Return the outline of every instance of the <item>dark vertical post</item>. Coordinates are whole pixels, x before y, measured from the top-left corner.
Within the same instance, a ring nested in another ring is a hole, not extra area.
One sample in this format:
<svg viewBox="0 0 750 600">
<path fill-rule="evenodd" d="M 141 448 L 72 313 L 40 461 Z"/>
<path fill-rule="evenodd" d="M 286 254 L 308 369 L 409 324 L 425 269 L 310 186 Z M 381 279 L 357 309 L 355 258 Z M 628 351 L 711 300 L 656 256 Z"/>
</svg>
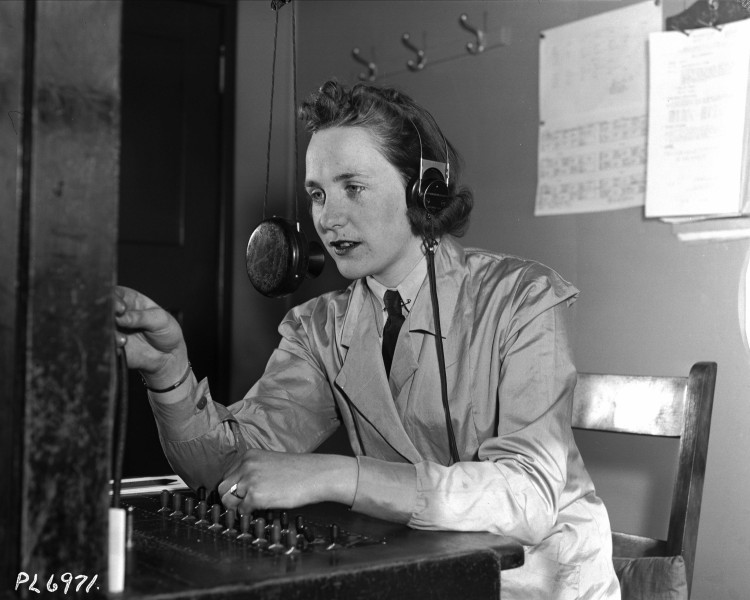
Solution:
<svg viewBox="0 0 750 600">
<path fill-rule="evenodd" d="M 5 492 L 0 495 L 0 582 L 14 581 L 20 566 L 20 492 L 21 484 L 22 400 L 20 393 L 23 383 L 22 362 L 22 348 L 19 343 L 23 328 L 22 291 L 19 285 L 19 238 L 22 219 L 20 202 L 19 153 L 21 148 L 23 107 L 22 100 L 24 45 L 24 0 L 13 0 L 0 3 L 0 120 L 0 231 L 0 347 L 0 402 L 3 408 L 3 417 L 0 421 L 0 462 Z"/>
<path fill-rule="evenodd" d="M 6 381 L 1 382 L 13 423 L 3 423 L 1 433 L 9 433 L 11 440 L 2 440 L 0 460 L 13 463 L 10 485 L 5 485 L 0 530 L 10 532 L 12 543 L 2 580 L 14 583 L 18 571 L 37 574 L 45 579 L 66 572 L 99 576 L 102 590 L 106 584 L 107 500 L 111 450 L 115 365 L 112 331 L 111 292 L 115 279 L 118 194 L 121 2 L 89 0 L 69 2 L 27 0 L 0 4 L 0 55 L 6 56 L 6 44 L 18 55 L 16 35 L 5 35 L 20 25 L 17 14 L 25 11 L 22 115 L 23 123 L 19 157 L 9 162 L 21 175 L 19 183 L 6 183 L 11 141 L 0 140 L 3 198 L 0 205 L 3 239 L 14 264 L 2 261 L 2 365 L 17 383 L 11 391 Z M 3 106 L 19 99 L 17 58 L 8 89 L 0 95 Z M 11 348 L 5 337 L 16 340 Z"/>
</svg>

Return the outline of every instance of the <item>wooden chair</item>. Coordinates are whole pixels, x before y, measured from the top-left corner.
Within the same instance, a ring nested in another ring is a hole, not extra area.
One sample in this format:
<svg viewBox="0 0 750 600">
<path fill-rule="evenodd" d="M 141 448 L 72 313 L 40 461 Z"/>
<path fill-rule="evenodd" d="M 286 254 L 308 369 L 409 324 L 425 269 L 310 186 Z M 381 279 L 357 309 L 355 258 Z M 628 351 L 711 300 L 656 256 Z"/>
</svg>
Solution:
<svg viewBox="0 0 750 600">
<path fill-rule="evenodd" d="M 680 438 L 679 459 L 673 490 L 667 540 L 654 539 L 613 531 L 613 557 L 623 591 L 623 598 L 656 597 L 662 598 L 689 597 L 692 581 L 717 365 L 711 361 L 694 364 L 687 377 L 624 376 L 580 373 L 575 391 L 573 414 L 573 428 L 676 438 Z M 675 564 L 679 573 L 684 573 L 684 584 L 665 581 L 669 574 L 675 574 Z M 643 579 L 656 588 L 643 592 Z M 673 595 L 669 591 L 677 588 L 685 591 Z"/>
</svg>

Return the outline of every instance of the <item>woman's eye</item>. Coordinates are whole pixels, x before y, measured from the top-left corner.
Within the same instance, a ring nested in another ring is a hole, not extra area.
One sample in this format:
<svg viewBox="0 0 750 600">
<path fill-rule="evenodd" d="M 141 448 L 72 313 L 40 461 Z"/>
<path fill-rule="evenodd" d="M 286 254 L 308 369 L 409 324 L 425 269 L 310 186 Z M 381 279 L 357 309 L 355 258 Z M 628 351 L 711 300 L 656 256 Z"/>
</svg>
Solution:
<svg viewBox="0 0 750 600">
<path fill-rule="evenodd" d="M 308 194 L 312 202 L 316 204 L 322 204 L 325 200 L 325 194 L 320 190 L 310 190 Z"/>
<path fill-rule="evenodd" d="M 351 197 L 356 197 L 365 188 L 362 186 L 351 184 L 350 184 L 346 186 L 346 188 L 347 194 Z"/>
</svg>

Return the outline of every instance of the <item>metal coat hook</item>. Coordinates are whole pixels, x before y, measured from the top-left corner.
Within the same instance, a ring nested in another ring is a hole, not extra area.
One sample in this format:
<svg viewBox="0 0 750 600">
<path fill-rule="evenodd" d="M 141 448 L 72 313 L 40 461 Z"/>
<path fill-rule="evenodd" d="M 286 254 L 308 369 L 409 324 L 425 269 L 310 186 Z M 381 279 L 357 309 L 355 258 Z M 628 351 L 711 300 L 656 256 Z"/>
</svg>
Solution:
<svg viewBox="0 0 750 600">
<path fill-rule="evenodd" d="M 416 54 L 417 58 L 416 62 L 412 60 L 407 61 L 407 66 L 410 70 L 415 71 L 421 70 L 424 68 L 426 60 L 424 51 L 419 49 L 410 42 L 410 37 L 408 33 L 404 33 L 402 37 L 402 42 L 405 46 Z"/>
<path fill-rule="evenodd" d="M 480 29 L 473 26 L 468 23 L 468 17 L 465 13 L 460 15 L 459 22 L 460 25 L 469 32 L 473 33 L 476 39 L 476 43 L 472 42 L 467 43 L 466 46 L 467 51 L 472 54 L 477 54 L 482 52 L 485 50 L 484 39 L 484 32 Z"/>
<path fill-rule="evenodd" d="M 377 74 L 377 67 L 375 63 L 367 60 L 362 57 L 359 48 L 354 48 L 352 51 L 352 55 L 355 60 L 368 68 L 368 72 L 366 73 L 363 72 L 359 74 L 359 79 L 364 81 L 365 80 L 372 82 L 376 80 Z"/>
</svg>

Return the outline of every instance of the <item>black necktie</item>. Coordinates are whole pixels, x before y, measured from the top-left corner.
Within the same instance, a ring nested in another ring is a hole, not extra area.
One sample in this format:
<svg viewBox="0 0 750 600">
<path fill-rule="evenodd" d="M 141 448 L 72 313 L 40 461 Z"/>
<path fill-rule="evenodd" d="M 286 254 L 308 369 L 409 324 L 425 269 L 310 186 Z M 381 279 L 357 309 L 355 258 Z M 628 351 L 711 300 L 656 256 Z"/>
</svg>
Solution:
<svg viewBox="0 0 750 600">
<path fill-rule="evenodd" d="M 382 350 L 383 358 L 387 375 L 389 375 L 398 335 L 401 327 L 405 319 L 402 313 L 402 302 L 399 292 L 392 290 L 387 290 L 384 295 L 384 302 L 388 317 L 384 326 Z"/>
</svg>

